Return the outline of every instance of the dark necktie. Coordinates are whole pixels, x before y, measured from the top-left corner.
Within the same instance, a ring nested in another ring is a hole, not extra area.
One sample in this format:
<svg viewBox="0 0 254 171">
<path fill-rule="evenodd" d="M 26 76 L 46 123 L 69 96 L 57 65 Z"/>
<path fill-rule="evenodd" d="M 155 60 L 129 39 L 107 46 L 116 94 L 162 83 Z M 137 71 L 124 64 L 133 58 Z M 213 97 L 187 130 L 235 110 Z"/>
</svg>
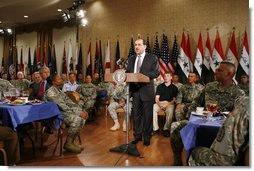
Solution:
<svg viewBox="0 0 254 171">
<path fill-rule="evenodd" d="M 141 56 L 139 54 L 138 58 L 136 72 L 139 73 L 140 72 L 141 64 L 142 66 Z"/>
<path fill-rule="evenodd" d="M 39 91 L 37 95 L 37 98 L 41 100 L 42 100 L 42 99 L 44 92 L 45 81 L 42 81 L 40 85 Z"/>
</svg>

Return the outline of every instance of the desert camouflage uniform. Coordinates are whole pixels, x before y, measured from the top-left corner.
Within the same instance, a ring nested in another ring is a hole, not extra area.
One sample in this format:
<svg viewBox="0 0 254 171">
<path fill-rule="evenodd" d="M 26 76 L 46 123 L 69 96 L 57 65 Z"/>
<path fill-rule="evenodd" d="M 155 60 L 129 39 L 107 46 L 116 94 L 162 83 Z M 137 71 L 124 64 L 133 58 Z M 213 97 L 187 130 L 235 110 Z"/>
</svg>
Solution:
<svg viewBox="0 0 254 171">
<path fill-rule="evenodd" d="M 121 107 L 118 102 L 120 100 L 126 100 L 126 85 L 124 82 L 123 84 L 114 86 L 110 86 L 109 92 L 110 102 L 109 107 L 108 105 L 108 110 L 112 119 L 114 120 L 118 119 L 118 117 L 116 111 L 118 108 L 122 108 Z M 131 113 L 131 103 L 129 103 L 129 113 Z M 125 104 L 124 109 L 126 112 L 126 106 Z"/>
<path fill-rule="evenodd" d="M 245 97 L 240 99 L 240 100 L 236 102 L 235 108 L 225 121 L 219 131 L 216 138 L 210 148 L 202 147 L 197 147 L 192 151 L 188 161 L 188 164 L 192 166 L 230 166 L 234 165 L 237 160 L 242 157 L 241 153 L 242 155 L 248 146 L 249 140 L 249 118 L 250 114 L 249 109 L 249 97 Z"/>
<path fill-rule="evenodd" d="M 86 84 L 81 84 L 77 89 L 77 91 L 80 95 L 80 100 L 81 98 L 80 104 L 83 106 L 81 107 L 87 111 L 93 107 L 94 106 L 97 94 L 96 90 L 96 86 L 91 83 L 90 84 L 84 83 Z M 87 99 L 87 102 L 85 103 L 83 103 L 84 98 L 85 99 Z"/>
<path fill-rule="evenodd" d="M 85 124 L 85 120 L 79 116 L 82 111 L 82 108 L 77 104 L 72 101 L 65 93 L 53 86 L 51 86 L 45 93 L 43 97 L 49 101 L 56 103 L 59 107 L 64 119 L 64 122 L 69 126 L 68 131 L 68 136 L 72 137 L 73 138 L 79 134 L 81 129 L 84 125 Z"/>
<path fill-rule="evenodd" d="M 5 80 L 0 78 L 0 90 L 1 94 L 0 94 L 3 98 L 3 92 L 8 91 L 9 88 L 13 88 L 14 86 L 7 80 Z"/>
<path fill-rule="evenodd" d="M 177 121 L 183 120 L 184 119 L 184 115 L 189 109 L 189 107 L 192 102 L 200 93 L 203 89 L 204 87 L 201 85 L 194 84 L 193 86 L 189 84 L 184 84 L 179 90 L 178 94 L 176 98 L 176 104 L 180 104 L 184 106 L 183 107 L 181 110 L 175 110 L 175 116 Z"/>
<path fill-rule="evenodd" d="M 31 83 L 30 81 L 26 79 L 21 79 L 23 80 L 10 80 L 10 82 L 14 87 L 20 91 L 27 90 L 29 87 Z"/>
<path fill-rule="evenodd" d="M 203 101 L 203 102 L 216 101 L 218 105 L 218 109 L 222 111 L 230 111 L 234 108 L 234 104 L 236 100 L 245 96 L 244 92 L 238 88 L 234 85 L 226 89 L 223 89 L 220 85 L 220 83 L 216 81 L 207 84 L 204 91 L 202 91 L 198 97 L 193 102 L 190 106 L 190 110 L 194 111 L 197 106 L 204 106 L 200 103 Z M 181 121 L 172 123 L 171 128 L 171 135 L 172 133 L 171 140 L 171 144 L 174 154 L 175 159 L 175 163 L 176 163 L 180 164 L 181 162 L 178 154 L 182 151 L 183 147 L 183 145 L 180 134 L 180 130 L 189 122 L 187 120 L 183 120 Z M 199 100 L 201 99 L 206 99 L 204 100 Z"/>
</svg>

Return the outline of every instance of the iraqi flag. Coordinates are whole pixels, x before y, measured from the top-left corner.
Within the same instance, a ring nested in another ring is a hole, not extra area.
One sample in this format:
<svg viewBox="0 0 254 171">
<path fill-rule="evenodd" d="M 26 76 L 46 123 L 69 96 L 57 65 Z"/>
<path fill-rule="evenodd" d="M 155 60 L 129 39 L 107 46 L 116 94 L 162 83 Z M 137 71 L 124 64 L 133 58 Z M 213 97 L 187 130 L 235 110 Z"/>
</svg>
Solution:
<svg viewBox="0 0 254 171">
<path fill-rule="evenodd" d="M 203 47 L 202 40 L 201 31 L 199 35 L 198 45 L 196 53 L 196 57 L 194 63 L 194 70 L 200 77 L 201 78 L 202 73 L 203 57 Z"/>
<path fill-rule="evenodd" d="M 242 52 L 238 67 L 236 77 L 237 81 L 239 81 L 241 76 L 242 75 L 244 74 L 249 75 L 249 67 L 250 63 L 249 50 L 248 38 L 246 30 L 245 33 L 244 39 Z"/>
<path fill-rule="evenodd" d="M 216 69 L 219 65 L 221 61 L 222 62 L 224 59 L 224 55 L 222 47 L 222 45 L 220 37 L 218 30 L 217 29 L 216 37 L 215 41 L 214 46 L 212 57 L 211 68 L 214 73 Z"/>
</svg>

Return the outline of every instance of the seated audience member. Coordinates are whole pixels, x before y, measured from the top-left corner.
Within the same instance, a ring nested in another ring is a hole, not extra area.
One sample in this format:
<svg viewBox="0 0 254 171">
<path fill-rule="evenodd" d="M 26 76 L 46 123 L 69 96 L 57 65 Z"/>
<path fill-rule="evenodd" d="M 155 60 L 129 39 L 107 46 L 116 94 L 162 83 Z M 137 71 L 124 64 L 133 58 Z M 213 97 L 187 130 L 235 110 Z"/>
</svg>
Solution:
<svg viewBox="0 0 254 171">
<path fill-rule="evenodd" d="M 85 83 L 80 85 L 77 89 L 77 91 L 80 95 L 80 100 L 84 101 L 83 102 L 82 106 L 83 108 L 84 109 L 88 111 L 94 106 L 95 100 L 97 95 L 96 90 L 96 86 L 92 84 L 92 79 L 90 75 L 88 75 L 87 74 Z"/>
<path fill-rule="evenodd" d="M 249 108 L 249 98 L 246 96 L 236 101 L 234 110 L 231 112 L 219 130 L 216 138 L 213 142 L 210 148 L 200 146 L 193 149 L 188 160 L 188 164 L 191 166 L 231 166 L 235 165 L 237 161 L 242 159 L 248 147 L 249 143 L 249 119 L 250 115 Z"/>
<path fill-rule="evenodd" d="M 39 72 L 42 80 L 41 80 L 39 84 L 35 84 L 29 97 L 30 100 L 38 99 L 41 100 L 43 99 L 44 92 L 52 85 L 50 84 L 49 84 L 48 80 L 47 80 L 50 75 L 50 71 L 48 67 L 44 66 L 40 68 Z"/>
<path fill-rule="evenodd" d="M 172 83 L 178 88 L 178 91 L 183 85 L 183 84 L 179 82 L 179 76 L 176 74 L 174 74 L 172 79 Z"/>
<path fill-rule="evenodd" d="M 42 79 L 40 73 L 38 72 L 34 72 L 32 75 L 32 80 L 33 80 L 31 84 L 30 83 L 30 88 L 32 88 L 35 84 L 39 84 L 40 83 Z"/>
<path fill-rule="evenodd" d="M 3 92 L 5 92 L 9 90 L 7 89 L 14 88 L 14 87 L 9 81 L 4 79 L 0 79 L 0 87 L 1 97 L 3 97 Z"/>
<path fill-rule="evenodd" d="M 94 75 L 92 83 L 97 86 L 101 83 L 101 81 L 98 73 L 96 73 L 98 72 L 94 73 Z"/>
<path fill-rule="evenodd" d="M 164 83 L 160 84 L 157 88 L 155 96 L 155 103 L 153 107 L 153 133 L 151 134 L 155 134 L 159 132 L 158 119 L 158 112 L 161 110 L 165 111 L 166 115 L 166 121 L 163 128 L 163 133 L 165 137 L 169 137 L 170 135 L 170 128 L 173 117 L 175 105 L 175 99 L 178 93 L 178 88 L 174 85 L 171 83 L 172 77 L 172 73 L 166 71 L 164 77 Z"/>
<path fill-rule="evenodd" d="M 83 74 L 81 73 L 79 73 L 77 77 L 77 83 L 79 84 L 83 84 L 84 82 Z"/>
<path fill-rule="evenodd" d="M 238 84 L 239 88 L 243 90 L 248 97 L 249 95 L 249 78 L 247 74 L 243 74 L 242 76 L 241 74 L 240 83 Z"/>
<path fill-rule="evenodd" d="M 232 111 L 234 107 L 235 101 L 235 100 L 245 96 L 245 93 L 236 86 L 233 81 L 233 77 L 235 74 L 235 65 L 229 62 L 221 62 L 218 68 L 216 69 L 215 74 L 215 81 L 207 84 L 205 88 L 195 100 L 191 104 L 188 112 L 194 111 L 198 106 L 202 106 L 206 107 L 206 103 L 207 104 L 211 102 L 216 102 L 217 104 L 217 109 L 221 111 Z M 180 130 L 188 123 L 188 120 L 183 120 L 178 122 L 172 123 L 171 128 L 172 134 L 171 139 L 171 143 L 172 149 L 174 153 L 174 159 L 175 165 L 182 165 L 181 154 L 183 147 L 183 145 L 180 134 Z"/>
<path fill-rule="evenodd" d="M 17 79 L 13 80 L 10 80 L 10 82 L 14 87 L 20 91 L 27 90 L 29 87 L 31 83 L 31 82 L 24 78 L 24 76 L 23 72 L 19 71 L 17 74 Z"/>
<path fill-rule="evenodd" d="M 0 140 L 4 142 L 4 148 L 6 151 L 7 155 L 8 165 L 11 166 L 17 164 L 19 162 L 20 158 L 19 140 L 17 134 L 12 129 L 8 127 L 0 126 Z"/>
<path fill-rule="evenodd" d="M 63 92 L 70 91 L 76 91 L 78 86 L 79 86 L 76 81 L 76 74 L 74 73 L 69 73 L 69 81 L 67 81 L 66 84 L 65 82 L 62 90 Z"/>
<path fill-rule="evenodd" d="M 52 81 L 53 85 L 47 90 L 45 94 L 45 98 L 49 101 L 56 103 L 59 107 L 63 116 L 64 122 L 65 124 L 69 126 L 68 131 L 67 138 L 63 148 L 66 150 L 77 153 L 79 153 L 82 151 L 84 147 L 75 141 L 76 137 L 80 134 L 80 130 L 84 127 L 85 122 L 88 118 L 88 113 L 84 110 L 77 104 L 72 101 L 65 93 L 61 91 L 63 84 L 63 83 L 62 79 L 60 75 L 53 75 L 52 77 Z"/>
<path fill-rule="evenodd" d="M 26 79 L 31 82 L 32 82 L 32 75 L 31 74 L 27 74 Z"/>
<path fill-rule="evenodd" d="M 113 119 L 114 123 L 113 127 L 111 127 L 110 131 L 115 131 L 119 129 L 120 129 L 120 125 L 117 114 L 116 110 L 120 108 L 124 108 L 125 112 L 127 107 L 125 102 L 126 98 L 126 92 L 125 87 L 126 89 L 126 84 L 124 83 L 119 85 L 113 86 L 115 85 L 111 84 L 109 92 L 110 103 L 108 107 L 108 110 L 111 117 Z M 123 129 L 123 131 L 126 131 L 126 120 L 124 116 Z M 129 113 L 131 113 L 131 105 L 129 102 Z"/>
<path fill-rule="evenodd" d="M 1 77 L 2 79 L 7 80 L 7 73 L 3 72 L 1 75 Z"/>
<path fill-rule="evenodd" d="M 64 85 L 67 81 L 68 83 L 68 78 L 66 73 L 62 73 L 61 76 L 63 80 Z"/>
<path fill-rule="evenodd" d="M 196 84 L 196 74 L 194 73 L 189 73 L 188 78 L 188 83 L 182 86 L 179 90 L 178 94 L 176 98 L 176 106 L 175 113 L 176 121 L 177 121 L 184 120 L 182 119 L 189 117 L 186 115 L 190 105 L 195 98 L 198 97 L 198 96 L 203 89 L 204 87 Z"/>
</svg>

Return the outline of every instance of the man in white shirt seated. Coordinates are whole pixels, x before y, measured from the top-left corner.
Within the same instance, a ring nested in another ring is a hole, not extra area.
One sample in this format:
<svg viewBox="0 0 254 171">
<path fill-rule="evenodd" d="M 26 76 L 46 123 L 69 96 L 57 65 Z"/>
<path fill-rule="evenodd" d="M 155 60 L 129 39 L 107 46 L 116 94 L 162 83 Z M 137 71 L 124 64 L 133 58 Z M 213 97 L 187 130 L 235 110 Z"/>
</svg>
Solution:
<svg viewBox="0 0 254 171">
<path fill-rule="evenodd" d="M 72 91 L 76 91 L 77 87 L 79 86 L 76 81 L 76 74 L 74 73 L 69 73 L 69 81 L 65 83 L 64 84 L 63 88 L 62 89 L 63 92 Z"/>
</svg>

